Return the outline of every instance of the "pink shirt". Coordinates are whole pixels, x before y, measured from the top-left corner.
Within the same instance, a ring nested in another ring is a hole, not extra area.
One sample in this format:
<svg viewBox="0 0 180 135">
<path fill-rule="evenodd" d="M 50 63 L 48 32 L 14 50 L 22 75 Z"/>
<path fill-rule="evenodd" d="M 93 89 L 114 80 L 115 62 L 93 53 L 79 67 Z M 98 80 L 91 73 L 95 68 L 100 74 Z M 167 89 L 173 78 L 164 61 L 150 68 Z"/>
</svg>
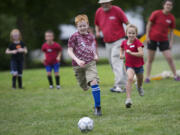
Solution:
<svg viewBox="0 0 180 135">
<path fill-rule="evenodd" d="M 73 48 L 73 52 L 77 58 L 83 61 L 85 61 L 85 65 L 86 64 L 94 60 L 94 56 L 96 48 L 96 45 L 95 40 L 93 35 L 89 33 L 86 35 L 82 35 L 78 32 L 77 32 L 73 34 L 70 38 L 68 42 L 68 48 Z M 73 59 L 72 61 L 72 65 L 74 66 L 78 66 L 78 65 Z"/>
<path fill-rule="evenodd" d="M 57 62 L 57 57 L 60 51 L 61 53 L 62 49 L 61 45 L 55 42 L 51 45 L 46 44 L 48 43 L 44 43 L 42 46 L 42 50 L 45 54 L 45 59 L 44 64 L 47 65 L 52 65 L 57 63 L 58 61 Z"/>
<path fill-rule="evenodd" d="M 130 55 L 131 54 L 126 53 L 126 50 L 129 50 L 133 52 L 138 52 L 138 48 L 140 47 L 144 47 L 142 43 L 137 39 L 135 39 L 133 43 L 128 45 L 127 42 L 129 40 L 124 40 L 122 43 L 121 48 L 123 48 L 125 52 L 125 60 L 126 58 L 125 63 L 125 65 L 129 67 L 140 67 L 144 65 L 144 61 L 142 57 L 138 57 Z"/>
<path fill-rule="evenodd" d="M 112 7 L 109 11 L 105 12 L 100 6 L 99 10 L 98 8 L 95 15 L 95 25 L 99 26 L 101 30 L 103 33 L 104 38 L 104 42 L 106 42 L 108 43 L 116 41 L 125 36 L 125 32 L 123 27 L 123 23 L 127 23 L 128 21 L 128 20 L 125 14 L 122 10 L 122 9 L 116 6 L 112 6 Z"/>
<path fill-rule="evenodd" d="M 175 27 L 175 19 L 173 15 L 171 13 L 167 14 L 167 15 L 162 12 L 162 10 L 157 10 L 153 12 L 150 17 L 149 21 L 153 22 L 152 23 L 152 24 L 149 35 L 151 40 L 158 41 L 168 41 L 168 32 L 169 28 L 174 29 Z"/>
</svg>

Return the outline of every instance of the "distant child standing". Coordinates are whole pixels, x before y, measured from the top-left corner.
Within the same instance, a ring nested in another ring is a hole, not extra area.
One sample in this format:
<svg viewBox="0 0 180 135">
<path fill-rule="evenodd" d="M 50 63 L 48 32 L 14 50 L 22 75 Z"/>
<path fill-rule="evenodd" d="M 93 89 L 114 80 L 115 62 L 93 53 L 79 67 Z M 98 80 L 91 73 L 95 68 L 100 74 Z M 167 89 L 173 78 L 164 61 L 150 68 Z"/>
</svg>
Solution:
<svg viewBox="0 0 180 135">
<path fill-rule="evenodd" d="M 100 92 L 99 83 L 98 85 L 99 79 L 96 67 L 96 61 L 98 58 L 97 54 L 96 53 L 95 41 L 94 36 L 90 33 L 88 32 L 89 24 L 88 17 L 85 15 L 77 15 L 79 16 L 75 17 L 75 22 L 78 32 L 74 33 L 70 38 L 68 42 L 68 53 L 69 55 L 72 59 L 72 63 L 76 78 L 79 83 L 80 87 L 85 91 L 89 89 L 89 85 L 90 86 L 92 90 L 92 94 L 94 99 L 95 105 L 95 109 L 94 113 L 97 117 L 98 116 L 102 115 L 101 111 Z"/>
<path fill-rule="evenodd" d="M 27 52 L 27 48 L 25 46 L 24 42 L 22 41 L 22 37 L 21 32 L 17 29 L 13 29 L 10 34 L 10 40 L 11 42 L 8 48 L 7 48 L 5 53 L 11 55 L 11 60 L 10 64 L 12 77 L 12 88 L 15 89 L 16 89 L 16 81 L 18 78 L 18 86 L 21 90 L 23 88 L 22 85 L 22 78 L 23 68 L 24 58 L 24 54 L 28 53 Z"/>
<path fill-rule="evenodd" d="M 54 41 L 54 32 L 50 30 L 49 30 L 45 32 L 45 38 L 46 42 L 42 45 L 42 50 L 45 54 L 44 64 L 46 68 L 48 81 L 49 81 L 49 88 L 52 89 L 53 89 L 53 85 L 52 72 L 52 68 L 54 71 L 56 83 L 56 88 L 59 89 L 60 89 L 60 78 L 59 73 L 60 63 L 61 59 L 62 49 L 61 45 Z"/>
<path fill-rule="evenodd" d="M 142 87 L 143 81 L 143 74 L 144 70 L 143 67 L 144 63 L 143 56 L 143 47 L 144 47 L 142 43 L 138 40 L 136 36 L 137 36 L 138 31 L 136 26 L 131 24 L 130 23 L 127 27 L 126 32 L 126 36 L 127 34 L 128 39 L 123 41 L 121 45 L 120 54 L 120 58 L 123 59 L 124 57 L 124 52 L 125 54 L 125 62 L 127 73 L 128 78 L 126 86 L 126 91 L 127 97 L 125 103 L 126 107 L 129 108 L 131 107 L 132 103 L 131 96 L 131 92 L 134 76 L 135 74 L 137 78 L 137 89 L 139 93 L 140 96 L 144 96 L 144 91 Z"/>
</svg>

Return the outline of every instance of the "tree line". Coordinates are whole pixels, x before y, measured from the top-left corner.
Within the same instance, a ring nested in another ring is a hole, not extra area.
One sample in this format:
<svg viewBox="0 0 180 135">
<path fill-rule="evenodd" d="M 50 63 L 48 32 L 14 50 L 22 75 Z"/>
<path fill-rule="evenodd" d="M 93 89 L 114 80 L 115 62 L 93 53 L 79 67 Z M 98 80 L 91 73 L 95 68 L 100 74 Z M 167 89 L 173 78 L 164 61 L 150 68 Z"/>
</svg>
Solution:
<svg viewBox="0 0 180 135">
<path fill-rule="evenodd" d="M 94 15 L 96 10 L 100 5 L 98 4 L 98 0 L 1 0 L 0 9 L 0 42 L 1 46 L 0 53 L 0 58 L 1 64 L 0 69 L 5 69 L 9 68 L 8 62 L 5 62 L 10 58 L 3 53 L 8 46 L 9 42 L 9 33 L 13 28 L 17 28 L 21 30 L 23 37 L 23 39 L 27 46 L 29 50 L 33 50 L 41 47 L 41 46 L 44 41 L 44 32 L 48 29 L 52 29 L 55 33 L 57 42 L 60 33 L 58 27 L 61 24 L 67 23 L 68 24 L 74 24 L 74 17 L 78 14 L 83 13 L 88 15 L 90 21 L 90 25 L 93 26 L 94 24 Z M 113 4 L 121 7 L 125 11 L 130 10 L 135 10 L 138 5 L 144 9 L 142 13 L 145 23 L 152 11 L 158 9 L 162 8 L 162 0 L 125 0 L 127 1 L 121 0 L 113 0 Z M 176 0 L 174 6 L 173 13 L 176 18 L 177 28 L 180 28 L 180 14 L 178 14 L 180 11 L 179 4 L 180 6 L 180 1 Z M 27 59 L 27 65 L 31 62 Z"/>
</svg>

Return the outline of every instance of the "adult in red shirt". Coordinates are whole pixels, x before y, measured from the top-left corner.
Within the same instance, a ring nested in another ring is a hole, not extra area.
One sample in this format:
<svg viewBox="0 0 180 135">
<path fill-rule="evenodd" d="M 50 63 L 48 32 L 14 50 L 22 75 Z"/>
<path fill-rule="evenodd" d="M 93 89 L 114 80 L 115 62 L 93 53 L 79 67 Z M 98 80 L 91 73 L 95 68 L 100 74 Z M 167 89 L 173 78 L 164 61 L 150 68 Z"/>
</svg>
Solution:
<svg viewBox="0 0 180 135">
<path fill-rule="evenodd" d="M 49 30 L 45 32 L 45 38 L 46 42 L 42 45 L 42 50 L 45 54 L 44 64 L 46 68 L 49 84 L 49 88 L 51 89 L 53 88 L 52 73 L 51 73 L 53 68 L 54 70 L 56 82 L 56 88 L 59 89 L 60 89 L 60 80 L 59 71 L 61 56 L 62 52 L 62 48 L 59 43 L 54 42 L 54 35 L 53 31 Z"/>
<path fill-rule="evenodd" d="M 161 10 L 157 10 L 153 12 L 152 13 L 147 24 L 146 31 L 147 40 L 148 46 L 148 54 L 146 68 L 147 72 L 146 73 L 146 77 L 145 82 L 148 83 L 150 82 L 150 75 L 151 71 L 152 63 L 154 59 L 157 47 L 158 47 L 161 52 L 162 52 L 168 63 L 173 73 L 174 77 L 174 78 L 176 81 L 180 81 L 180 77 L 177 76 L 176 71 L 175 65 L 171 54 L 171 49 L 173 45 L 173 30 L 175 27 L 175 20 L 174 16 L 170 13 L 173 8 L 173 1 L 171 0 L 164 0 L 163 5 L 163 9 Z M 170 35 L 168 39 L 168 34 Z"/>
<path fill-rule="evenodd" d="M 123 24 L 128 24 L 128 20 L 125 14 L 120 7 L 112 5 L 111 2 L 113 0 L 99 0 L 99 2 L 101 5 L 101 7 L 97 9 L 95 16 L 95 23 L 96 37 L 100 37 L 100 31 L 102 31 L 105 44 L 106 44 L 106 50 L 108 57 L 109 63 L 110 63 L 115 76 L 115 80 L 114 87 L 110 89 L 113 92 L 123 92 L 122 88 L 125 87 L 126 81 L 126 72 L 124 66 L 123 60 L 119 59 L 120 52 L 119 51 L 122 40 L 124 40 L 125 34 L 124 27 L 123 29 Z"/>
</svg>

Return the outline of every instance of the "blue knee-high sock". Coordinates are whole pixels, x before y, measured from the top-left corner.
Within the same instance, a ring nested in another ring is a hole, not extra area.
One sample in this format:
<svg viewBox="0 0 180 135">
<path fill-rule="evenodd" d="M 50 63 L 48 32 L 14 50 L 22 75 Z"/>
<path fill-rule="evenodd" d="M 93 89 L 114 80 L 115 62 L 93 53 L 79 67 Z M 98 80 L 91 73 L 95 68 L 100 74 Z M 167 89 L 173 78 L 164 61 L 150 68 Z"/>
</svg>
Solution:
<svg viewBox="0 0 180 135">
<path fill-rule="evenodd" d="M 94 99 L 95 105 L 95 107 L 100 107 L 101 105 L 100 91 L 99 85 L 93 85 L 91 86 L 92 90 L 92 94 Z"/>
</svg>

